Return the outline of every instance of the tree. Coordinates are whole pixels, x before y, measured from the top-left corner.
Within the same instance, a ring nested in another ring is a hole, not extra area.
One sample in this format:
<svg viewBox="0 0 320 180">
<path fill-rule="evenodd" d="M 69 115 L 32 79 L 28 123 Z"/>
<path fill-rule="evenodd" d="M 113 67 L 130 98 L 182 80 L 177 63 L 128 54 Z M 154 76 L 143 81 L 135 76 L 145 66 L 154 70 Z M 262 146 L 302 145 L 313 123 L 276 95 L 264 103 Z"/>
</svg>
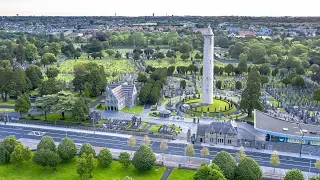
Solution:
<svg viewBox="0 0 320 180">
<path fill-rule="evenodd" d="M 237 152 L 237 157 L 239 161 L 241 161 L 245 159 L 246 157 L 246 155 L 244 151 L 244 147 L 241 145 L 238 154 Z"/>
<path fill-rule="evenodd" d="M 146 134 L 144 137 L 143 144 L 147 145 L 148 147 L 150 144 L 150 139 Z"/>
<path fill-rule="evenodd" d="M 92 171 L 96 168 L 96 164 L 94 160 L 94 157 L 92 153 L 90 153 L 87 155 L 86 162 L 87 163 L 86 166 L 87 172 L 89 173 L 89 177 L 92 178 Z"/>
<path fill-rule="evenodd" d="M 156 158 L 151 148 L 148 146 L 144 144 L 142 144 L 136 151 L 132 160 L 132 165 L 133 163 L 134 167 L 140 171 L 147 171 L 151 169 L 155 164 Z"/>
<path fill-rule="evenodd" d="M 219 170 L 212 168 L 213 167 L 206 164 L 201 166 L 200 166 L 197 170 L 193 177 L 194 180 L 226 180 L 225 176 Z"/>
<path fill-rule="evenodd" d="M 308 50 L 309 49 L 305 46 L 301 44 L 294 44 L 291 46 L 290 53 L 292 56 L 299 56 L 303 53 L 306 53 Z"/>
<path fill-rule="evenodd" d="M 68 161 L 75 157 L 77 153 L 77 149 L 75 144 L 72 139 L 68 138 L 63 138 L 65 139 L 62 139 L 58 146 L 57 152 L 60 157 L 63 161 Z"/>
<path fill-rule="evenodd" d="M 193 144 L 187 144 L 186 149 L 185 147 L 185 152 L 188 156 L 189 158 L 189 163 L 191 161 L 190 157 L 194 155 L 195 151 L 194 150 Z"/>
<path fill-rule="evenodd" d="M 48 80 L 42 81 L 42 82 L 39 87 L 38 90 L 40 96 L 46 95 L 55 94 L 59 92 L 63 89 L 64 84 L 60 81 L 57 80 L 53 78 L 49 78 Z"/>
<path fill-rule="evenodd" d="M 260 86 L 261 88 L 261 83 L 260 76 L 256 68 L 252 68 L 249 73 L 247 81 L 247 85 L 243 92 L 242 93 L 241 98 L 240 109 L 247 111 L 248 115 L 248 117 L 251 117 L 253 109 L 263 110 L 262 109 L 262 107 L 260 99 L 261 93 Z"/>
<path fill-rule="evenodd" d="M 83 176 L 86 172 L 87 174 L 87 156 L 85 153 L 81 155 L 77 160 L 77 174 L 79 174 L 82 180 L 83 178 Z"/>
<path fill-rule="evenodd" d="M 168 149 L 168 145 L 167 140 L 163 139 L 160 144 L 160 150 L 162 151 L 166 151 Z M 163 158 L 164 154 L 162 154 L 162 159 L 164 159 L 164 156 Z"/>
<path fill-rule="evenodd" d="M 34 44 L 28 43 L 26 47 L 25 53 L 26 57 L 26 59 L 28 62 L 32 62 L 34 60 L 38 57 L 38 52 L 37 48 Z"/>
<path fill-rule="evenodd" d="M 20 143 L 16 145 L 13 152 L 12 153 L 10 157 L 10 161 L 11 163 L 16 165 L 17 169 L 18 168 L 23 164 L 24 159 L 23 154 L 24 156 L 23 151 L 24 151 L 23 147 L 24 146 Z"/>
<path fill-rule="evenodd" d="M 49 47 L 49 51 L 55 55 L 56 57 L 61 51 L 61 47 L 59 43 L 55 42 L 51 43 Z"/>
<path fill-rule="evenodd" d="M 309 69 L 311 70 L 313 74 L 314 74 L 320 71 L 320 68 L 318 64 L 314 64 L 312 65 L 311 65 Z"/>
<path fill-rule="evenodd" d="M 29 99 L 26 95 L 22 95 L 24 96 L 21 96 L 16 100 L 14 109 L 15 111 L 20 113 L 20 117 L 22 117 L 22 113 L 27 113 L 29 110 L 31 106 L 31 103 Z"/>
<path fill-rule="evenodd" d="M 124 167 L 128 167 L 131 163 L 130 158 L 130 154 L 126 152 L 121 152 L 119 156 L 119 163 L 121 163 Z"/>
<path fill-rule="evenodd" d="M 316 160 L 315 164 L 315 168 L 319 170 L 320 170 L 320 159 L 319 159 L 317 160 Z"/>
<path fill-rule="evenodd" d="M 199 53 L 196 53 L 195 57 L 193 57 L 197 60 L 201 59 L 201 57 Z"/>
<path fill-rule="evenodd" d="M 140 73 L 139 72 L 137 79 L 138 82 L 141 82 L 146 83 L 148 79 L 144 74 Z"/>
<path fill-rule="evenodd" d="M 185 80 L 181 80 L 180 83 L 180 88 L 185 89 L 186 87 L 186 81 Z"/>
<path fill-rule="evenodd" d="M 219 151 L 221 152 L 217 153 L 212 162 L 216 164 L 222 171 L 224 175 L 227 179 L 233 179 L 234 173 L 235 170 L 237 165 L 235 160 L 229 153 L 224 151 Z"/>
<path fill-rule="evenodd" d="M 22 94 L 28 90 L 29 89 L 29 85 L 28 83 L 29 81 L 24 70 L 20 67 L 14 67 L 13 69 L 13 73 L 12 84 L 11 88 L 13 94 L 12 95 L 16 97 L 20 96 Z"/>
<path fill-rule="evenodd" d="M 134 52 L 133 59 L 135 60 L 139 60 L 140 58 L 140 53 L 136 52 L 135 54 Z"/>
<path fill-rule="evenodd" d="M 51 138 L 53 137 L 47 136 L 43 136 L 37 146 L 37 150 L 44 149 L 49 149 L 51 151 L 56 152 L 56 146 L 53 139 Z"/>
<path fill-rule="evenodd" d="M 274 167 L 274 172 L 275 174 L 275 169 L 280 163 L 279 155 L 277 151 L 276 150 L 272 153 L 274 154 L 271 154 L 270 160 L 270 164 Z"/>
<path fill-rule="evenodd" d="M 270 65 L 268 64 L 262 64 L 264 65 L 260 66 L 259 71 L 262 75 L 269 75 L 271 70 Z"/>
<path fill-rule="evenodd" d="M 297 169 L 291 169 L 293 170 L 289 170 L 286 174 L 284 178 L 284 180 L 304 180 L 304 177 L 301 171 Z"/>
<path fill-rule="evenodd" d="M 231 75 L 229 74 L 234 72 L 234 66 L 232 64 L 228 64 L 225 68 L 225 72 L 229 75 Z"/>
<path fill-rule="evenodd" d="M 238 90 L 242 89 L 242 83 L 240 81 L 236 81 L 235 88 Z"/>
<path fill-rule="evenodd" d="M 298 75 L 294 77 L 295 78 L 292 78 L 291 82 L 293 87 L 294 86 L 299 87 L 303 87 L 305 85 L 305 81 L 304 80 L 301 76 Z"/>
<path fill-rule="evenodd" d="M 33 90 L 39 87 L 39 85 L 40 85 L 43 78 L 43 77 L 40 67 L 39 67 L 35 65 L 31 65 L 26 68 L 26 75 L 29 80 L 30 80 L 31 85 L 31 89 Z"/>
<path fill-rule="evenodd" d="M 269 79 L 267 75 L 262 75 L 261 77 L 260 75 L 261 84 L 262 88 L 264 84 L 269 82 Z"/>
<path fill-rule="evenodd" d="M 128 140 L 128 144 L 130 147 L 134 147 L 136 145 L 136 141 L 134 137 L 132 135 Z M 132 155 L 132 154 L 131 153 L 131 155 Z"/>
<path fill-rule="evenodd" d="M 247 55 L 245 54 L 240 54 L 239 60 L 240 59 L 238 66 L 238 68 L 241 74 L 242 73 L 247 72 L 248 67 L 247 66 Z"/>
<path fill-rule="evenodd" d="M 201 155 L 205 158 L 205 157 L 210 155 L 209 149 L 207 147 L 203 147 L 200 151 Z"/>
<path fill-rule="evenodd" d="M 248 56 L 248 60 L 253 62 L 255 64 L 261 64 L 265 63 L 265 56 L 267 53 L 266 54 L 266 49 L 264 45 L 265 44 L 259 43 L 252 43 L 249 48 Z"/>
<path fill-rule="evenodd" d="M 85 153 L 85 154 L 89 155 L 87 154 L 91 154 L 95 155 L 95 151 L 92 147 L 91 144 L 87 143 L 85 143 L 81 146 L 79 154 L 81 155 Z"/>
<path fill-rule="evenodd" d="M 105 167 L 107 167 L 112 163 L 113 157 L 109 149 L 105 148 L 104 148 L 99 152 L 98 157 L 98 159 L 100 166 Z"/>
<path fill-rule="evenodd" d="M 14 49 L 16 50 L 14 50 L 17 61 L 21 63 L 22 65 L 24 60 L 25 61 L 26 58 L 25 47 L 21 44 L 20 44 Z"/>
<path fill-rule="evenodd" d="M 106 52 L 109 56 L 112 56 L 116 54 L 116 51 L 112 49 L 107 49 Z"/>
<path fill-rule="evenodd" d="M 240 162 L 236 168 L 234 172 L 234 180 L 245 180 L 243 179 L 250 180 L 262 180 L 262 173 L 260 167 L 257 162 L 252 159 L 247 157 L 241 161 Z M 229 179 L 228 177 L 227 179 Z"/>
<path fill-rule="evenodd" d="M 86 104 L 84 99 L 80 97 L 81 98 L 78 98 L 74 104 L 72 112 L 72 118 L 76 121 L 81 122 L 85 120 L 85 115 L 89 113 L 89 109 L 87 105 Z"/>
<path fill-rule="evenodd" d="M 165 56 L 163 52 L 159 52 L 156 54 L 156 58 L 159 59 L 163 59 Z"/>
<path fill-rule="evenodd" d="M 56 78 L 58 76 L 59 72 L 60 71 L 56 68 L 54 67 L 50 67 L 46 69 L 46 72 L 45 72 L 48 78 Z"/>
<path fill-rule="evenodd" d="M 186 42 L 184 42 L 179 45 L 179 50 L 182 54 L 187 53 L 189 54 L 193 49 L 192 45 Z"/>
<path fill-rule="evenodd" d="M 219 79 L 216 83 L 216 88 L 221 89 L 222 87 L 222 83 Z"/>
<path fill-rule="evenodd" d="M 188 53 L 184 53 L 181 55 L 181 59 L 185 60 L 184 61 L 190 58 L 190 54 Z"/>
<path fill-rule="evenodd" d="M 301 75 L 305 74 L 305 73 L 304 69 L 302 65 L 298 66 L 300 67 L 295 68 L 295 72 L 299 75 Z"/>
<path fill-rule="evenodd" d="M 14 136 L 10 135 L 12 136 L 8 136 L 1 142 L 0 143 L 0 162 L 1 164 L 5 164 L 10 162 L 10 157 L 15 148 L 19 143 Z"/>
<path fill-rule="evenodd" d="M 57 61 L 55 55 L 51 53 L 45 53 L 42 59 L 43 60 L 51 64 Z"/>
<path fill-rule="evenodd" d="M 60 162 L 61 160 L 58 154 L 54 152 L 49 149 L 40 149 L 38 150 L 37 150 L 33 157 L 33 162 L 41 166 L 46 170 L 45 168 L 46 166 L 50 166 L 54 171 L 56 171 L 56 167 Z"/>
<path fill-rule="evenodd" d="M 45 150 L 47 153 L 46 157 L 48 158 L 47 160 L 48 166 L 52 168 L 54 172 L 56 171 L 56 167 L 61 161 L 60 157 L 59 156 L 56 152 L 51 151 L 47 149 Z"/>
</svg>

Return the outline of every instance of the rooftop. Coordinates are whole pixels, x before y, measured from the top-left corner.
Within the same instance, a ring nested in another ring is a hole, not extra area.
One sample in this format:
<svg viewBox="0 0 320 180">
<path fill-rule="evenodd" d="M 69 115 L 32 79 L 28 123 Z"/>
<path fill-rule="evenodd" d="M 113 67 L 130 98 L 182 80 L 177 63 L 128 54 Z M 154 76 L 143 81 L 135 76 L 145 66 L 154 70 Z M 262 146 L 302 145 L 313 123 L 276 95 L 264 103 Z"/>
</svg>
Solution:
<svg viewBox="0 0 320 180">
<path fill-rule="evenodd" d="M 283 120 L 281 119 L 275 118 L 265 113 L 255 110 L 254 115 L 254 128 L 259 131 L 273 135 L 284 137 L 291 138 L 301 139 L 303 135 L 305 140 L 313 140 L 320 141 L 320 126 L 290 121 Z M 300 128 L 299 126 L 300 123 Z"/>
</svg>

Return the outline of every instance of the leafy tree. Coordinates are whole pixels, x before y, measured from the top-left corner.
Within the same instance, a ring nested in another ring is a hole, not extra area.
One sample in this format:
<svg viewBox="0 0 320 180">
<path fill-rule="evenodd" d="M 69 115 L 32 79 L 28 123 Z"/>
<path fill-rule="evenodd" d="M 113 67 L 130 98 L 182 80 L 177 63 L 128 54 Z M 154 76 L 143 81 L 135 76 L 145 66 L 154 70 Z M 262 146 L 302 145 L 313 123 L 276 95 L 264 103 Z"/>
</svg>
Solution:
<svg viewBox="0 0 320 180">
<path fill-rule="evenodd" d="M 183 54 L 187 53 L 188 55 L 193 49 L 192 45 L 186 42 L 184 42 L 180 44 L 179 47 L 179 51 Z"/>
<path fill-rule="evenodd" d="M 45 53 L 42 59 L 43 60 L 47 62 L 52 64 L 53 63 L 57 61 L 55 55 L 51 53 Z"/>
<path fill-rule="evenodd" d="M 168 149 L 168 145 L 167 140 L 165 140 L 163 139 L 160 144 L 160 150 L 162 151 L 166 151 Z M 164 157 L 163 158 L 164 154 L 162 154 L 162 155 L 162 160 Z"/>
<path fill-rule="evenodd" d="M 155 164 L 156 158 L 151 148 L 148 146 L 144 144 L 142 144 L 136 151 L 132 160 L 132 165 L 133 163 L 134 167 L 140 171 L 147 171 L 151 169 Z"/>
<path fill-rule="evenodd" d="M 7 98 L 9 94 L 12 90 L 13 83 L 12 78 L 13 80 L 13 72 L 11 68 L 4 68 L 6 69 L 0 68 L 0 92 L 2 95 L 3 101 L 7 101 Z M 3 95 L 4 93 L 4 97 Z"/>
<path fill-rule="evenodd" d="M 87 173 L 87 156 L 85 153 L 81 155 L 77 160 L 77 174 L 79 174 L 81 178 L 82 179 L 83 179 L 83 175 Z"/>
<path fill-rule="evenodd" d="M 25 53 L 26 57 L 26 59 L 28 62 L 32 62 L 34 60 L 38 57 L 38 50 L 36 46 L 34 44 L 28 43 L 26 47 Z"/>
<path fill-rule="evenodd" d="M 150 144 L 150 137 L 149 139 L 148 135 L 145 135 L 143 140 L 143 144 L 147 145 L 148 147 Z"/>
<path fill-rule="evenodd" d="M 314 64 L 310 66 L 310 70 L 311 70 L 313 74 L 314 72 L 314 74 L 320 71 L 320 68 L 318 64 Z"/>
<path fill-rule="evenodd" d="M 184 53 L 181 55 L 181 59 L 185 60 L 184 61 L 190 58 L 190 54 L 188 53 Z"/>
<path fill-rule="evenodd" d="M 284 179 L 285 180 L 304 180 L 304 177 L 301 171 L 297 169 L 293 169 L 289 171 L 288 171 L 285 176 Z"/>
<path fill-rule="evenodd" d="M 31 65 L 26 68 L 26 75 L 30 81 L 32 86 L 31 87 L 32 90 L 38 88 L 41 83 L 41 82 L 43 78 L 43 76 L 41 70 L 38 66 L 34 65 Z"/>
<path fill-rule="evenodd" d="M 244 151 L 244 147 L 241 145 L 238 154 L 237 152 L 237 157 L 239 161 L 241 161 L 245 159 L 246 157 L 246 155 Z"/>
<path fill-rule="evenodd" d="M 263 87 L 264 84 L 269 82 L 269 79 L 267 75 L 262 75 L 261 77 L 260 75 L 261 86 Z"/>
<path fill-rule="evenodd" d="M 61 161 L 60 157 L 59 156 L 56 152 L 51 151 L 47 149 L 45 150 L 47 153 L 46 157 L 48 158 L 47 160 L 48 166 L 52 168 L 54 172 L 56 171 L 56 167 Z"/>
<path fill-rule="evenodd" d="M 112 163 L 113 157 L 109 149 L 105 148 L 103 148 L 98 155 L 98 160 L 100 165 L 104 167 L 107 167 Z"/>
<path fill-rule="evenodd" d="M 24 146 L 20 143 L 16 145 L 13 152 L 12 153 L 10 157 L 10 162 L 16 165 L 17 169 L 18 168 L 22 165 L 24 160 L 23 155 L 24 155 L 23 152 L 24 151 L 23 147 Z"/>
<path fill-rule="evenodd" d="M 231 57 L 237 59 L 238 59 L 240 54 L 244 52 L 244 46 L 242 42 L 238 42 L 234 45 L 232 45 L 230 46 L 228 51 Z"/>
<path fill-rule="evenodd" d="M 262 173 L 260 167 L 257 162 L 252 159 L 247 157 L 241 161 L 240 162 L 236 168 L 234 172 L 234 180 L 244 180 L 242 179 L 251 180 L 262 180 Z M 228 177 L 227 179 L 229 179 Z"/>
<path fill-rule="evenodd" d="M 313 99 L 314 100 L 318 102 L 320 102 L 320 88 L 319 88 L 315 90 L 312 95 Z"/>
<path fill-rule="evenodd" d="M 80 97 L 81 98 L 78 98 L 74 104 L 72 112 L 72 118 L 76 121 L 77 121 L 81 122 L 85 120 L 85 115 L 89 113 L 89 109 L 87 105 L 86 104 L 84 99 Z"/>
<path fill-rule="evenodd" d="M 180 88 L 185 89 L 186 87 L 186 81 L 185 80 L 181 80 L 180 83 Z"/>
<path fill-rule="evenodd" d="M 235 88 L 238 90 L 242 89 L 242 83 L 240 81 L 236 81 Z"/>
<path fill-rule="evenodd" d="M 284 77 L 281 81 L 284 85 L 285 83 L 286 88 L 287 86 L 287 85 L 291 83 L 291 79 L 287 77 L 285 79 Z"/>
<path fill-rule="evenodd" d="M 253 62 L 255 64 L 261 64 L 265 63 L 265 59 L 266 51 L 265 46 L 261 43 L 254 43 L 250 45 L 248 55 L 248 60 Z"/>
<path fill-rule="evenodd" d="M 106 52 L 109 56 L 112 56 L 116 54 L 116 51 L 112 49 L 107 49 Z"/>
<path fill-rule="evenodd" d="M 197 170 L 193 177 L 194 180 L 226 180 L 225 176 L 220 172 L 222 171 L 217 170 L 206 164 L 201 166 L 197 169 Z"/>
<path fill-rule="evenodd" d="M 316 160 L 315 164 L 315 168 L 319 170 L 320 170 L 320 159 L 319 159 L 317 160 Z"/>
<path fill-rule="evenodd" d="M 77 152 L 76 146 L 72 139 L 68 138 L 63 138 L 58 146 L 57 152 L 60 157 L 63 161 L 68 161 L 76 156 Z"/>
<path fill-rule="evenodd" d="M 20 113 L 20 117 L 22 117 L 22 113 L 27 113 L 29 110 L 31 106 L 31 104 L 29 98 L 25 95 L 24 95 L 20 97 L 16 100 L 14 109 L 15 111 Z"/>
<path fill-rule="evenodd" d="M 199 53 L 196 53 L 195 57 L 193 57 L 197 60 L 201 59 L 201 57 Z"/>
<path fill-rule="evenodd" d="M 300 66 L 296 68 L 295 67 L 295 71 L 298 75 L 302 75 L 305 74 L 304 69 L 302 66 L 303 65 Z"/>
<path fill-rule="evenodd" d="M 264 65 L 260 66 L 259 70 L 262 75 L 269 75 L 271 70 L 270 65 L 268 64 L 262 64 Z"/>
<path fill-rule="evenodd" d="M 22 44 L 19 44 L 15 49 L 14 51 L 17 61 L 21 63 L 22 64 L 24 63 L 22 62 L 26 59 L 26 55 L 25 48 Z"/>
<path fill-rule="evenodd" d="M 10 157 L 15 148 L 19 143 L 14 136 L 10 135 L 12 136 L 8 136 L 1 142 L 0 143 L 0 162 L 1 164 L 5 164 L 10 162 Z"/>
<path fill-rule="evenodd" d="M 2 142 L 0 142 L 0 164 L 2 164 L 9 163 L 10 161 L 10 154 L 6 148 L 5 147 L 4 143 Z"/>
<path fill-rule="evenodd" d="M 61 51 L 61 47 L 59 43 L 55 42 L 54 42 L 50 44 L 49 48 L 50 52 L 54 54 L 56 57 Z"/>
<path fill-rule="evenodd" d="M 240 60 L 238 66 L 238 68 L 240 72 L 240 73 L 247 72 L 248 67 L 247 66 L 247 55 L 245 54 L 240 54 L 240 58 L 239 56 Z"/>
<path fill-rule="evenodd" d="M 270 163 L 274 168 L 274 174 L 275 172 L 275 167 L 277 167 L 280 163 L 279 155 L 277 151 L 274 151 L 272 155 L 271 153 L 270 162 Z"/>
<path fill-rule="evenodd" d="M 139 72 L 137 79 L 138 82 L 141 82 L 146 83 L 148 79 L 147 78 L 144 74 L 140 73 Z"/>
<path fill-rule="evenodd" d="M 241 98 L 240 109 L 246 110 L 248 114 L 248 117 L 251 117 L 253 109 L 263 110 L 262 109 L 262 107 L 260 99 L 261 93 L 260 87 L 261 83 L 260 76 L 256 68 L 252 68 L 249 73 L 246 87 L 242 93 Z"/>
<path fill-rule="evenodd" d="M 159 59 L 163 59 L 165 56 L 163 52 L 159 52 L 156 54 L 156 58 Z"/>
<path fill-rule="evenodd" d="M 136 52 L 135 54 L 134 52 L 133 59 L 135 60 L 139 60 L 140 58 L 140 53 Z"/>
<path fill-rule="evenodd" d="M 187 144 L 186 149 L 185 147 L 185 151 L 189 158 L 189 163 L 191 161 L 190 157 L 194 155 L 195 151 L 194 150 L 193 144 Z"/>
<path fill-rule="evenodd" d="M 90 153 L 87 155 L 86 162 L 87 163 L 86 166 L 87 172 L 89 173 L 89 177 L 92 178 L 92 171 L 96 168 L 96 164 L 94 160 L 94 157 L 92 153 Z"/>
<path fill-rule="evenodd" d="M 218 152 L 212 162 L 219 166 L 222 171 L 224 176 L 228 179 L 233 179 L 234 173 L 235 170 L 237 165 L 235 160 L 229 153 L 224 151 L 220 151 L 219 154 Z"/>
<path fill-rule="evenodd" d="M 91 144 L 87 143 L 85 143 L 81 146 L 79 154 L 81 155 L 85 153 L 85 154 L 89 155 L 87 154 L 91 154 L 95 155 L 95 151 L 92 147 Z"/>
<path fill-rule="evenodd" d="M 229 74 L 234 72 L 234 66 L 232 64 L 228 64 L 225 68 L 225 72 L 229 75 L 231 75 Z"/>
<path fill-rule="evenodd" d="M 51 151 L 56 152 L 56 146 L 53 139 L 51 138 L 53 137 L 47 136 L 43 136 L 40 141 L 38 145 L 37 146 L 37 150 L 43 149 L 47 149 Z"/>
<path fill-rule="evenodd" d="M 296 76 L 293 78 L 292 78 L 291 82 L 293 86 L 299 87 L 303 87 L 305 85 L 305 81 L 304 80 L 301 76 L 298 75 Z"/>
<path fill-rule="evenodd" d="M 54 67 L 50 67 L 46 69 L 46 72 L 45 72 L 48 78 L 56 78 L 58 76 L 59 72 L 60 71 L 56 68 Z"/>
<path fill-rule="evenodd" d="M 47 166 L 49 166 L 55 171 L 56 171 L 56 167 L 60 162 L 61 160 L 58 154 L 54 152 L 49 149 L 38 149 L 34 155 L 33 160 L 34 163 L 39 165 L 42 166 L 46 171 L 45 167 Z"/>
<path fill-rule="evenodd" d="M 60 92 L 63 88 L 64 84 L 62 84 L 62 82 L 57 80 L 53 78 L 49 78 L 48 80 L 42 81 L 42 82 L 39 87 L 38 89 L 39 95 L 43 96 L 44 95 L 56 94 L 56 93 Z"/>
<path fill-rule="evenodd" d="M 119 156 L 119 161 L 124 167 L 128 167 L 131 163 L 130 158 L 130 154 L 126 152 L 121 152 Z"/>
<path fill-rule="evenodd" d="M 302 54 L 302 53 L 306 53 L 308 50 L 309 49 L 305 46 L 301 44 L 294 44 L 291 46 L 290 53 L 292 56 L 298 56 Z"/>
<path fill-rule="evenodd" d="M 211 155 L 210 154 L 209 149 L 207 147 L 203 147 L 200 151 L 201 155 L 204 157 Z"/>
</svg>

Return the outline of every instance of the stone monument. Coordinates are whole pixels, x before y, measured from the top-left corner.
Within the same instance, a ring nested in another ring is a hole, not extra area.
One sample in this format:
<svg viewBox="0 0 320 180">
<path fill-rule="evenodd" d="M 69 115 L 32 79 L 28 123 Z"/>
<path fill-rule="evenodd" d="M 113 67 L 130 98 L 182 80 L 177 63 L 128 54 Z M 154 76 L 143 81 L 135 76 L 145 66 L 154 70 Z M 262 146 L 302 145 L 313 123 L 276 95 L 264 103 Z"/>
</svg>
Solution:
<svg viewBox="0 0 320 180">
<path fill-rule="evenodd" d="M 205 104 L 213 104 L 213 80 L 214 54 L 214 35 L 212 30 L 210 26 L 209 26 L 206 31 L 203 32 L 204 38 L 203 60 L 203 75 L 202 94 L 202 103 Z"/>
</svg>

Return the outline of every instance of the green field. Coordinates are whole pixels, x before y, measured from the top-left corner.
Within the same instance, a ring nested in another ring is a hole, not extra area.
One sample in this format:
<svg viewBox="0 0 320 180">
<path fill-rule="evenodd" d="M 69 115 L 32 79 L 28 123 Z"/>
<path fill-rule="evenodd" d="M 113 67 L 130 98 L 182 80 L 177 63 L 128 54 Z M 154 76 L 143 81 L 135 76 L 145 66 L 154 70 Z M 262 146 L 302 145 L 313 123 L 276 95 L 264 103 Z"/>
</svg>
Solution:
<svg viewBox="0 0 320 180">
<path fill-rule="evenodd" d="M 59 63 L 59 65 L 58 69 L 60 70 L 60 73 L 56 79 L 68 82 L 72 81 L 73 77 L 74 77 L 73 74 L 74 70 L 73 69 L 75 64 L 78 63 L 86 63 L 93 62 L 98 64 L 99 65 L 103 65 L 105 68 L 105 72 L 109 74 L 108 75 L 107 80 L 109 81 L 113 80 L 113 77 L 111 76 L 113 72 L 120 73 L 127 73 L 134 72 L 134 67 L 131 63 L 130 60 L 85 60 L 81 59 L 83 60 L 66 60 L 62 62 Z M 118 78 L 118 75 L 114 78 Z"/>
<path fill-rule="evenodd" d="M 15 100 L 13 99 L 8 99 L 8 101 L 4 102 L 1 98 L 0 100 L 0 106 L 14 106 L 15 104 Z"/>
<path fill-rule="evenodd" d="M 128 107 L 126 107 L 121 110 L 121 112 L 130 113 L 138 114 L 142 113 L 144 106 L 140 105 L 135 105 L 137 106 L 133 106 L 131 109 Z"/>
<path fill-rule="evenodd" d="M 28 162 L 28 165 L 22 167 L 18 170 L 13 164 L 5 165 L 0 165 L 0 179 L 9 180 L 45 180 L 43 179 L 50 180 L 77 180 L 81 179 L 76 172 L 76 158 L 71 161 L 67 163 L 62 164 L 57 167 L 57 172 L 53 173 L 51 169 L 47 168 L 46 173 L 41 166 L 36 165 L 32 162 Z M 118 178 L 122 180 L 125 176 L 128 176 L 134 178 L 134 180 L 160 180 L 165 170 L 165 167 L 155 167 L 151 170 L 147 172 L 138 172 L 131 164 L 128 168 L 123 168 L 121 164 L 117 161 L 113 161 L 109 168 L 103 168 L 98 166 L 92 173 L 92 180 L 114 180 Z M 84 179 L 89 179 L 87 174 Z"/>
<path fill-rule="evenodd" d="M 162 126 L 161 124 L 154 124 L 149 128 L 148 132 L 154 132 L 152 133 L 157 134 L 159 130 Z"/>
<path fill-rule="evenodd" d="M 236 107 L 233 105 L 229 110 L 229 104 L 227 101 L 216 99 L 214 99 L 214 103 L 210 105 L 206 105 L 197 107 L 195 109 L 191 110 L 188 111 L 188 114 L 193 114 L 196 116 L 201 116 L 203 110 L 204 113 L 208 112 L 210 112 L 210 116 L 213 116 L 213 114 L 218 114 L 220 109 L 221 109 L 221 113 L 224 115 L 230 115 L 235 113 L 236 111 Z M 195 103 L 199 103 L 203 100 L 201 99 L 193 99 L 183 102 L 186 104 Z M 225 109 L 226 106 L 226 111 Z M 208 110 L 209 107 L 209 111 Z"/>
<path fill-rule="evenodd" d="M 168 176 L 168 180 L 193 180 L 193 175 L 194 175 L 196 171 L 194 170 L 183 169 L 179 169 L 175 168 L 176 169 L 173 169 L 169 177 Z"/>
</svg>

